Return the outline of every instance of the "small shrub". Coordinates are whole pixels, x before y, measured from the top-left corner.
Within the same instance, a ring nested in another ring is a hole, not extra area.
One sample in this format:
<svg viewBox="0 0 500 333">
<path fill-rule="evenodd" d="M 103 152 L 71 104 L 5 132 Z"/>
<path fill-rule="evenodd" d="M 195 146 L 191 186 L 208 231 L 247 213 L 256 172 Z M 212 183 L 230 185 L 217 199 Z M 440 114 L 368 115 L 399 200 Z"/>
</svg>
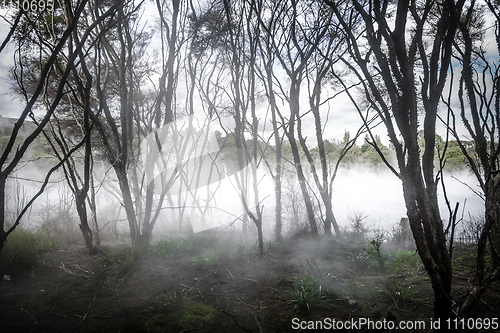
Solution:
<svg viewBox="0 0 500 333">
<path fill-rule="evenodd" d="M 474 247 L 470 249 L 461 249 L 458 251 L 456 251 L 457 256 L 453 263 L 454 265 L 454 270 L 458 270 L 462 271 L 466 270 L 473 271 L 476 269 L 477 263 L 477 251 Z M 485 257 L 485 263 L 487 264 L 491 260 L 491 256 L 487 255 Z"/>
<path fill-rule="evenodd" d="M 463 220 L 460 226 L 459 230 L 455 236 L 455 241 L 462 244 L 466 245 L 471 244 L 478 244 L 481 233 L 486 220 L 485 215 L 475 217 L 470 215 L 468 219 Z"/>
<path fill-rule="evenodd" d="M 384 230 L 376 230 L 373 237 L 370 241 L 369 246 L 365 251 L 366 251 L 368 256 L 373 259 L 377 261 L 380 267 L 384 267 L 384 265 L 386 260 L 386 256 L 382 252 L 381 248 L 385 238 L 383 231 Z"/>
<path fill-rule="evenodd" d="M 84 292 L 89 292 L 105 296 L 114 295 L 118 292 L 120 286 L 127 278 L 131 273 L 140 267 L 140 263 L 147 252 L 147 248 L 135 247 L 126 247 L 105 254 L 97 260 L 92 262 L 85 270 L 81 270 L 76 273 L 76 277 L 85 277 L 85 279 L 79 279 L 73 283 L 78 284 L 78 281 L 86 281 L 81 286 Z"/>
<path fill-rule="evenodd" d="M 240 243 L 237 247 L 236 251 L 238 256 L 239 257 L 243 257 L 245 256 L 247 251 L 245 246 L 241 244 Z"/>
<path fill-rule="evenodd" d="M 57 247 L 57 243 L 53 237 L 49 233 L 45 232 L 35 231 L 27 229 L 18 226 L 8 237 L 3 249 L 0 254 L 2 260 L 2 266 L 8 264 L 18 267 L 23 270 L 30 270 L 38 266 L 42 255 L 49 252 Z"/>
<path fill-rule="evenodd" d="M 347 217 L 352 230 L 354 232 L 359 235 L 360 239 L 364 237 L 368 230 L 365 225 L 364 219 L 365 220 L 369 217 L 362 212 L 355 212 L 354 214 Z"/>
<path fill-rule="evenodd" d="M 190 289 L 185 289 L 181 291 L 175 291 L 171 293 L 167 294 L 162 294 L 156 295 L 151 298 L 149 306 L 152 308 L 155 313 L 168 312 L 172 312 L 181 307 L 194 296 L 190 295 Z"/>
</svg>

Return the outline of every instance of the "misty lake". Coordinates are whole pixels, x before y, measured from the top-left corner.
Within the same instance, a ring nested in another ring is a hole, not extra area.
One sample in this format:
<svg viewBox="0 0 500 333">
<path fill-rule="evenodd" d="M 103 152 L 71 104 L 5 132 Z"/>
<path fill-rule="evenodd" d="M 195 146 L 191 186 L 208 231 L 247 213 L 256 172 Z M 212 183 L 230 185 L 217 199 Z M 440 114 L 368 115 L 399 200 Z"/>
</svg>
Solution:
<svg viewBox="0 0 500 333">
<path fill-rule="evenodd" d="M 349 168 L 341 168 L 333 184 L 333 209 L 339 225 L 348 227 L 349 223 L 348 218 L 358 214 L 366 216 L 365 222 L 367 227 L 389 229 L 402 218 L 406 216 L 406 209 L 404 201 L 401 181 L 395 175 L 385 168 L 375 171 L 360 165 Z M 240 225 L 234 222 L 241 216 L 242 209 L 238 191 L 233 176 L 219 184 L 210 186 L 200 191 L 213 191 L 215 208 L 211 209 L 202 224 L 197 218 L 197 214 L 193 212 L 190 220 L 196 232 L 211 227 L 226 227 L 230 225 Z M 463 183 L 467 184 L 472 188 L 479 190 L 475 177 L 466 170 L 445 175 L 445 183 L 450 204 L 454 209 L 456 202 L 460 203 L 457 219 L 463 218 L 468 220 L 469 216 L 477 216 L 483 214 L 484 206 L 482 199 Z M 274 195 L 274 185 L 268 175 L 259 177 L 259 200 L 264 207 L 264 227 L 267 237 L 271 237 L 274 221 L 275 200 Z M 283 214 L 286 229 L 286 219 L 292 219 L 292 209 L 289 202 L 297 201 L 299 206 L 297 210 L 301 215 L 301 219 L 306 222 L 305 212 L 297 179 L 293 177 L 283 177 Z M 438 191 L 442 219 L 448 221 L 449 216 L 441 186 Z M 252 196 L 248 194 L 249 202 L 254 203 Z M 311 187 L 316 187 L 311 179 Z M 163 229 L 160 224 L 158 228 Z"/>
<path fill-rule="evenodd" d="M 333 184 L 333 203 L 334 213 L 340 226 L 349 227 L 349 218 L 358 215 L 366 216 L 365 223 L 368 228 L 382 228 L 388 230 L 406 214 L 401 181 L 385 167 L 374 170 L 361 165 L 354 165 L 349 168 L 341 167 Z M 228 229 L 240 229 L 243 210 L 234 175 L 220 182 L 199 189 L 196 195 L 197 203 L 189 196 L 172 196 L 172 205 L 166 202 L 155 228 L 155 235 L 161 237 L 179 228 L 179 207 L 186 206 L 182 223 L 186 225 L 188 220 L 195 232 L 217 227 Z M 460 205 L 458 219 L 462 217 L 466 220 L 471 216 L 480 216 L 483 212 L 483 202 L 465 183 L 478 191 L 477 181 L 467 170 L 444 175 L 448 197 L 453 208 L 458 201 Z M 50 186 L 23 221 L 23 225 L 30 227 L 37 227 L 39 221 L 56 208 L 66 210 L 77 220 L 72 196 L 62 182 Z M 114 195 L 110 195 L 118 185 L 108 178 L 98 193 L 98 212 L 100 225 L 116 223 L 119 231 L 125 234 L 129 232 L 123 208 Z M 284 230 L 290 229 L 294 213 L 305 226 L 307 220 L 298 182 L 295 175 L 287 175 L 283 180 L 283 208 Z M 263 206 L 264 226 L 265 237 L 271 240 L 274 227 L 274 212 L 275 208 L 274 185 L 267 171 L 261 168 L 258 182 L 259 200 Z M 449 217 L 441 186 L 438 191 L 442 218 L 446 222 Z M 197 204 L 210 206 L 202 219 Z M 28 193 L 34 193 L 33 182 L 24 183 Z M 248 199 L 250 209 L 254 209 L 255 202 L 249 190 Z M 310 187 L 315 188 L 314 182 L 310 178 Z M 211 198 L 207 204 L 207 197 Z"/>
</svg>

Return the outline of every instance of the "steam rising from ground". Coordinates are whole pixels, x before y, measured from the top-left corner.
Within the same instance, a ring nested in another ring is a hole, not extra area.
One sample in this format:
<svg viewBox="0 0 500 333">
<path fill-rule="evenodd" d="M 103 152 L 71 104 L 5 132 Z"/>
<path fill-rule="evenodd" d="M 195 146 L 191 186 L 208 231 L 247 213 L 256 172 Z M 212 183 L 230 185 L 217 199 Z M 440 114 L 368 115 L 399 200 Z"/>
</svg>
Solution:
<svg viewBox="0 0 500 333">
<path fill-rule="evenodd" d="M 368 228 L 383 228 L 388 230 L 406 214 L 401 181 L 386 168 L 375 169 L 360 165 L 341 168 L 333 184 L 333 209 L 338 222 L 341 226 L 349 227 L 349 218 L 359 213 L 367 217 L 364 222 Z M 194 232 L 216 227 L 228 230 L 240 230 L 242 225 L 243 211 L 240 192 L 234 176 L 230 176 L 219 182 L 200 188 L 196 201 L 191 198 L 183 201 L 177 196 L 172 196 L 170 203 L 166 201 L 161 215 L 154 232 L 156 238 L 168 235 L 175 230 L 184 230 L 193 228 Z M 71 193 L 65 187 L 65 182 L 50 184 L 46 193 L 37 200 L 33 208 L 22 224 L 31 227 L 38 227 L 48 215 L 62 224 L 73 223 L 77 231 L 77 220 Z M 480 216 L 484 210 L 484 205 L 481 199 L 469 188 L 464 183 L 477 190 L 476 180 L 467 170 L 444 175 L 448 197 L 453 208 L 458 200 L 460 204 L 459 217 Z M 108 223 L 107 228 L 112 227 L 117 233 L 128 234 L 128 225 L 126 221 L 124 211 L 119 202 L 117 185 L 112 179 L 112 172 L 109 173 L 98 193 L 98 221 L 101 227 Z M 296 176 L 288 173 L 283 180 L 283 204 L 284 232 L 293 232 L 308 226 L 302 197 Z M 263 215 L 265 239 L 273 239 L 275 202 L 273 181 L 263 165 L 259 170 L 259 200 L 264 207 Z M 442 217 L 446 225 L 449 215 L 444 202 L 443 192 L 440 187 L 438 192 Z M 18 181 L 26 188 L 29 197 L 39 183 Z M 11 182 L 12 198 L 8 203 L 8 209 L 15 213 L 15 185 Z M 27 176 L 21 168 L 17 176 L 24 178 L 35 178 L 32 169 Z M 254 208 L 254 198 L 250 189 L 247 196 L 250 209 Z M 56 211 L 63 209 L 66 217 L 72 215 L 74 219 L 57 217 Z M 200 212 L 198 204 L 206 205 L 207 209 L 204 217 Z M 182 220 L 180 217 L 182 208 L 184 208 Z M 314 180 L 310 179 L 312 189 Z M 248 224 L 252 227 L 252 222 L 248 220 Z M 53 177 L 61 179 L 61 175 Z M 317 223 L 321 223 L 318 215 Z M 248 167 L 241 172 L 248 171 Z"/>
</svg>

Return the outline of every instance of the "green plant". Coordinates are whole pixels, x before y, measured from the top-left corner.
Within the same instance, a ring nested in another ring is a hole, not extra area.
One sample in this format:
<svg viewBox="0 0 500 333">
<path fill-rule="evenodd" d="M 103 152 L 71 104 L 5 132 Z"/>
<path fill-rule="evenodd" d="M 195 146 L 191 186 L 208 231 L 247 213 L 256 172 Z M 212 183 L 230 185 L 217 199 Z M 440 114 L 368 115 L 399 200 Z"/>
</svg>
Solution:
<svg viewBox="0 0 500 333">
<path fill-rule="evenodd" d="M 35 231 L 27 229 L 18 226 L 15 231 L 10 234 L 0 254 L 1 258 L 2 266 L 9 264 L 18 267 L 23 270 L 30 270 L 36 267 L 40 264 L 41 256 L 46 253 L 56 248 L 58 244 L 56 240 L 47 232 Z"/>
<path fill-rule="evenodd" d="M 288 304 L 293 304 L 294 311 L 299 312 L 305 312 L 314 309 L 327 308 L 329 304 L 328 296 L 335 294 L 330 288 L 332 283 L 335 278 L 328 273 L 327 275 L 316 277 L 309 275 L 302 279 L 301 279 L 295 284 L 296 288 L 290 295 L 292 299 Z"/>
<path fill-rule="evenodd" d="M 215 317 L 215 310 L 210 306 L 200 303 L 194 302 L 200 295 L 191 295 L 191 289 L 185 289 L 178 292 L 173 292 L 169 294 L 163 294 L 153 297 L 149 303 L 149 307 L 153 310 L 153 314 L 146 323 L 147 331 L 152 332 L 176 332 L 200 329 L 204 325 L 213 321 Z"/>
<path fill-rule="evenodd" d="M 199 255 L 194 258 L 193 260 L 196 264 L 201 265 L 206 265 L 208 266 L 213 264 L 218 260 L 224 256 L 222 255 L 224 255 L 222 251 L 209 251 L 211 252 L 206 252 Z"/>
<path fill-rule="evenodd" d="M 208 249 L 217 250 L 217 239 L 214 237 L 198 236 L 194 236 L 186 239 L 182 238 L 168 238 L 158 241 L 154 246 L 155 251 L 161 256 L 165 258 L 185 257 L 202 255 L 201 254 Z"/>
<path fill-rule="evenodd" d="M 115 275 L 119 277 L 123 277 L 135 269 L 138 268 L 141 260 L 144 256 L 147 250 L 143 248 L 137 247 L 127 247 L 119 251 L 107 253 L 103 261 L 104 265 L 103 266 L 109 275 Z"/>
<path fill-rule="evenodd" d="M 167 238 L 157 242 L 154 246 L 155 251 L 161 256 L 165 258 L 171 258 L 179 256 L 188 252 L 192 252 L 192 247 L 190 243 L 186 240 L 182 238 Z"/>
<path fill-rule="evenodd" d="M 245 255 L 247 251 L 245 246 L 241 244 L 239 244 L 236 249 L 238 257 L 242 257 L 245 256 Z"/>
<path fill-rule="evenodd" d="M 311 290 L 304 286 L 300 284 L 299 288 L 291 293 L 292 300 L 288 303 L 293 305 L 294 311 L 301 312 L 309 311 L 312 309 L 323 307 L 327 304 L 326 295 L 320 291 Z"/>
<path fill-rule="evenodd" d="M 106 253 L 98 257 L 97 260 L 93 260 L 87 267 L 81 267 L 77 270 L 68 270 L 70 274 L 68 278 L 72 279 L 72 284 L 81 288 L 83 292 L 96 294 L 106 296 L 115 295 L 119 292 L 119 288 L 122 284 L 130 275 L 134 271 L 140 267 L 140 264 L 148 249 L 137 246 L 133 247 L 127 246 L 111 252 Z"/>
<path fill-rule="evenodd" d="M 147 252 L 147 248 L 135 247 L 126 247 L 119 250 L 107 253 L 97 261 L 94 261 L 86 271 L 86 273 L 78 272 L 78 275 L 85 276 L 86 279 L 83 287 L 86 292 L 94 292 L 101 293 L 105 295 L 113 295 L 117 293 L 119 287 L 133 271 L 139 268 L 142 259 Z"/>
<path fill-rule="evenodd" d="M 367 267 L 367 261 L 369 257 L 369 255 L 365 252 L 354 250 L 347 254 L 347 258 L 352 264 L 352 265 L 355 269 L 359 269 Z"/>
<path fill-rule="evenodd" d="M 403 303 L 416 301 L 415 294 L 417 292 L 414 288 L 413 290 L 411 285 L 405 286 L 397 283 L 391 280 L 383 285 L 379 284 L 376 289 L 385 296 L 391 299 L 396 303 Z"/>
<path fill-rule="evenodd" d="M 373 239 L 370 240 L 369 246 L 365 250 L 369 257 L 377 261 L 380 267 L 384 267 L 385 262 L 386 260 L 386 256 L 382 252 L 381 248 L 384 241 L 385 237 L 382 230 L 377 230 L 374 235 Z"/>
<path fill-rule="evenodd" d="M 399 247 L 408 248 L 413 244 L 415 244 L 413 238 L 408 218 L 402 218 L 392 226 L 389 239 L 397 244 Z"/>
<path fill-rule="evenodd" d="M 423 272 L 424 268 L 423 264 L 420 258 L 416 252 L 407 251 L 401 250 L 397 250 L 394 254 L 395 270 L 396 274 L 406 270 L 415 270 L 419 272 Z"/>
</svg>

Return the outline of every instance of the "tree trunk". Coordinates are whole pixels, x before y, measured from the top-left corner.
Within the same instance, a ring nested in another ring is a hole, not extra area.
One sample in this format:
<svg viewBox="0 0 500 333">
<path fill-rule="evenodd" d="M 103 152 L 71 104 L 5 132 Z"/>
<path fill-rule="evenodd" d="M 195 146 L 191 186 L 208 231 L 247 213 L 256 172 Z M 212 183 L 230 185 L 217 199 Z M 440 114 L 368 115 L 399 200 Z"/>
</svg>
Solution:
<svg viewBox="0 0 500 333">
<path fill-rule="evenodd" d="M 126 174 L 125 166 L 120 162 L 116 162 L 113 167 L 117 176 L 120 188 L 122 194 L 123 204 L 126 214 L 129 225 L 130 231 L 130 236 L 133 244 L 136 244 L 138 240 L 139 232 L 137 228 L 137 219 L 135 213 L 133 200 L 130 188 Z"/>
<path fill-rule="evenodd" d="M 77 190 L 75 194 L 75 203 L 78 215 L 80 219 L 80 224 L 79 226 L 83 236 L 87 250 L 88 250 L 89 255 L 93 255 L 97 253 L 97 249 L 95 247 L 93 243 L 93 233 L 91 229 L 88 224 L 87 216 L 86 203 L 86 195 L 85 191 Z"/>
<path fill-rule="evenodd" d="M 460 314 L 466 314 L 481 295 L 490 282 L 496 279 L 500 272 L 500 265 L 499 261 L 500 249 L 500 227 L 499 223 L 500 213 L 500 190 L 498 187 L 500 184 L 500 175 L 497 173 L 490 181 L 486 183 L 486 189 L 485 216 L 486 220 L 482 228 L 477 247 L 476 270 L 475 283 L 474 287 L 467 295 L 466 299 L 460 309 Z M 492 257 L 492 268 L 488 274 L 485 259 L 488 242 L 488 238 L 490 242 Z"/>
<path fill-rule="evenodd" d="M 282 239 L 282 196 L 281 173 L 281 166 L 279 162 L 276 167 L 276 175 L 274 179 L 275 183 L 275 196 L 276 196 L 275 200 L 276 204 L 275 211 L 275 238 L 279 243 Z M 281 161 L 281 157 L 279 160 Z M 281 152 L 278 153 L 281 154 Z"/>
<path fill-rule="evenodd" d="M 5 229 L 5 188 L 6 182 L 5 178 L 0 175 L 0 253 L 6 241 L 7 235 L 4 229 Z"/>
<path fill-rule="evenodd" d="M 487 200 L 486 210 L 486 214 L 487 218 L 491 219 L 492 228 L 491 231 L 490 240 L 492 248 L 492 257 L 495 267 L 500 267 L 500 173 L 497 172 L 493 175 L 491 195 L 490 194 L 491 200 Z"/>
<path fill-rule="evenodd" d="M 325 205 L 326 218 L 324 223 L 325 225 L 325 229 L 328 228 L 329 232 L 324 232 L 327 234 L 331 234 L 330 227 L 333 226 L 336 235 L 339 239 L 341 236 L 341 232 L 334 214 L 330 196 L 326 193 L 322 193 L 322 198 Z"/>
<path fill-rule="evenodd" d="M 311 235 L 312 237 L 317 238 L 318 236 L 318 232 L 317 225 L 315 219 L 312 201 L 307 188 L 307 182 L 304 174 L 299 155 L 298 148 L 293 136 L 289 136 L 291 147 L 292 152 L 294 159 L 295 167 L 302 195 L 304 199 Z"/>
<path fill-rule="evenodd" d="M 303 196 L 310 228 L 311 235 L 314 239 L 318 237 L 318 231 L 315 219 L 312 201 L 307 188 L 307 182 L 304 174 L 297 143 L 295 139 L 294 129 L 296 120 L 299 116 L 299 110 L 300 80 L 296 77 L 292 77 L 292 81 L 290 91 L 290 119 L 288 123 L 289 127 L 288 132 L 286 133 L 290 144 L 298 179 L 301 190 Z"/>
<path fill-rule="evenodd" d="M 403 189 L 409 221 L 420 257 L 430 277 L 435 296 L 434 305 L 434 318 L 439 318 L 442 322 L 447 319 L 457 317 L 453 310 L 453 304 L 451 296 L 452 269 L 451 260 L 447 251 L 446 244 L 442 227 L 442 222 L 439 216 L 439 210 L 437 198 L 427 193 L 422 178 L 415 174 L 411 175 L 406 171 L 401 173 L 403 184 Z"/>
<path fill-rule="evenodd" d="M 88 197 L 91 216 L 92 225 L 93 225 L 96 244 L 96 246 L 100 247 L 101 246 L 99 230 L 97 218 L 97 213 L 95 196 L 94 179 L 92 172 L 89 179 L 90 183 L 90 195 L 89 199 Z"/>
</svg>

